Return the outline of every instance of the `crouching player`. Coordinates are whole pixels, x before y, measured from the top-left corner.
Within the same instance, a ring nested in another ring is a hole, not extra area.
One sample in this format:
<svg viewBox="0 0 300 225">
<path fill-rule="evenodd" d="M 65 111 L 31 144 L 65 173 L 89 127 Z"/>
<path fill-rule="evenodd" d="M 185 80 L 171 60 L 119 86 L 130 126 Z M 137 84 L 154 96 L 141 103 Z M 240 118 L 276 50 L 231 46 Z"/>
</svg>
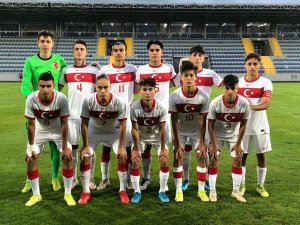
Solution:
<svg viewBox="0 0 300 225">
<path fill-rule="evenodd" d="M 198 186 L 198 196 L 202 201 L 206 202 L 209 200 L 204 189 L 206 178 L 206 164 L 205 162 L 207 154 L 204 144 L 204 139 L 206 123 L 206 118 L 208 111 L 208 106 L 209 104 L 207 95 L 195 86 L 195 82 L 197 78 L 197 68 L 192 62 L 186 62 L 180 67 L 182 87 L 171 93 L 169 101 L 169 110 L 171 114 L 171 118 L 174 138 L 174 154 L 173 173 L 176 189 L 176 193 L 175 202 L 183 202 L 182 182 L 183 170 L 182 164 L 183 158 L 183 146 L 185 146 L 188 139 L 190 140 L 193 149 L 196 149 Z"/>
<path fill-rule="evenodd" d="M 25 205 L 27 206 L 31 206 L 42 200 L 39 185 L 39 174 L 37 164 L 37 160 L 43 149 L 45 143 L 49 141 L 54 141 L 62 155 L 63 167 L 62 172 L 64 183 L 65 192 L 64 199 L 69 206 L 77 205 L 71 194 L 71 189 L 74 172 L 73 170 L 71 145 L 67 142 L 68 134 L 68 117 L 69 115 L 68 102 L 65 96 L 61 93 L 54 90 L 54 79 L 50 72 L 40 74 L 38 81 L 38 91 L 34 92 L 27 97 L 26 102 L 25 116 L 28 118 L 28 142 L 26 155 L 27 171 L 27 175 L 32 189 L 33 195 Z"/>
<path fill-rule="evenodd" d="M 127 153 L 124 144 L 126 129 L 126 115 L 128 109 L 125 102 L 117 96 L 110 93 L 110 87 L 111 87 L 109 78 L 105 75 L 101 75 L 96 78 L 95 87 L 97 91 L 85 99 L 82 108 L 81 116 L 82 120 L 82 127 L 81 125 L 83 145 L 80 151 L 81 164 L 80 162 L 81 179 L 83 187 L 83 192 L 79 200 L 79 204 L 86 204 L 90 197 L 90 190 L 89 188 L 91 172 L 90 156 L 93 156 L 94 152 L 97 148 L 98 144 L 102 144 L 113 149 L 118 159 L 118 173 L 120 184 L 119 196 L 122 203 L 125 204 L 129 203 L 129 199 L 126 190 L 126 185 L 127 181 L 126 178 L 127 170 L 126 165 Z"/>
<path fill-rule="evenodd" d="M 209 197 L 211 202 L 217 202 L 216 186 L 216 182 L 218 171 L 219 152 L 223 147 L 226 144 L 230 151 L 232 162 L 232 170 L 233 190 L 231 196 L 240 202 L 246 202 L 246 199 L 242 197 L 239 191 L 242 177 L 242 158 L 243 154 L 242 147 L 242 140 L 245 132 L 247 121 L 250 111 L 250 106 L 248 101 L 244 97 L 237 95 L 239 78 L 233 75 L 228 75 L 224 77 L 223 83 L 224 89 L 224 94 L 217 97 L 210 103 L 208 118 L 208 129 L 211 143 L 210 150 L 209 180 L 210 186 L 210 193 Z"/>
<path fill-rule="evenodd" d="M 131 106 L 130 113 L 132 124 L 132 136 L 133 142 L 132 153 L 132 159 L 131 180 L 135 193 L 131 201 L 133 203 L 138 203 L 141 198 L 141 193 L 139 185 L 140 175 L 139 169 L 141 158 L 141 153 L 143 153 L 147 145 L 152 145 L 157 152 L 160 165 L 160 171 L 159 175 L 160 183 L 159 197 L 162 202 L 169 202 L 170 200 L 166 194 L 165 191 L 169 175 L 168 156 L 168 149 L 166 145 L 166 121 L 168 113 L 166 108 L 159 101 L 155 100 L 154 96 L 156 93 L 155 86 L 156 88 L 156 82 L 154 78 L 144 78 L 140 80 L 140 91 L 141 99 L 137 101 Z"/>
</svg>

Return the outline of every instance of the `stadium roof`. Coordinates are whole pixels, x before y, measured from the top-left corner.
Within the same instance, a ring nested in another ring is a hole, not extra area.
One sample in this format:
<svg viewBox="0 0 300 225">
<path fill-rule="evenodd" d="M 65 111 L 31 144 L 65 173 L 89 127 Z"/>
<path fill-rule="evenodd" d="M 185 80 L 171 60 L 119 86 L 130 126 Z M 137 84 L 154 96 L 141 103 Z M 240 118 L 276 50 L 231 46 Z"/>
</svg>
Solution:
<svg viewBox="0 0 300 225">
<path fill-rule="evenodd" d="M 250 21 L 255 22 L 268 21 L 272 20 L 277 23 L 288 22 L 294 23 L 300 20 L 300 0 L 262 0 L 253 2 L 249 0 L 152 0 L 92 0 L 10 0 L 0 0 L 0 21 L 20 21 L 23 23 L 30 20 L 39 21 L 52 21 L 54 20 L 62 22 L 75 21 L 90 22 L 113 21 L 124 21 L 128 22 L 132 21 L 139 22 L 149 21 L 158 22 L 167 22 L 180 21 L 185 22 L 206 21 L 215 22 L 223 20 L 227 22 Z"/>
</svg>

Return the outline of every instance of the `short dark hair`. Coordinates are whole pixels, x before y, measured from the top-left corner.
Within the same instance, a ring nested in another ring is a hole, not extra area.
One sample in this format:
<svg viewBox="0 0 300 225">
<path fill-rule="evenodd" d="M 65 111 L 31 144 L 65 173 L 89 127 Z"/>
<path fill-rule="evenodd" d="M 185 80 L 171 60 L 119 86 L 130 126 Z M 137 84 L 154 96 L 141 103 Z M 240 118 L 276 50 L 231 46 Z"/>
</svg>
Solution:
<svg viewBox="0 0 300 225">
<path fill-rule="evenodd" d="M 181 76 L 184 72 L 185 72 L 189 70 L 193 70 L 195 74 L 196 75 L 197 75 L 198 67 L 194 65 L 191 61 L 184 61 L 181 66 L 180 69 Z"/>
<path fill-rule="evenodd" d="M 47 30 L 42 30 L 38 32 L 38 40 L 39 40 L 41 36 L 48 37 L 50 37 L 53 41 L 54 37 L 54 32 Z"/>
<path fill-rule="evenodd" d="M 245 63 L 249 60 L 253 58 L 259 61 L 260 62 L 261 62 L 261 58 L 259 54 L 255 53 L 251 53 L 247 55 L 245 59 Z"/>
<path fill-rule="evenodd" d="M 139 83 L 141 87 L 142 86 L 146 86 L 155 87 L 156 85 L 156 80 L 154 78 L 149 77 L 141 79 Z"/>
<path fill-rule="evenodd" d="M 230 74 L 226 75 L 223 79 L 223 86 L 226 87 L 231 87 L 229 88 L 235 87 L 235 85 L 239 83 L 239 78 L 237 76 Z"/>
<path fill-rule="evenodd" d="M 190 49 L 190 55 L 192 55 L 194 53 L 198 53 L 204 55 L 205 53 L 205 52 L 202 46 L 198 45 L 194 46 Z"/>
<path fill-rule="evenodd" d="M 127 46 L 125 42 L 121 41 L 117 41 L 113 43 L 112 48 L 113 50 L 114 46 L 123 45 L 125 46 L 125 50 L 127 51 Z"/>
<path fill-rule="evenodd" d="M 103 74 L 99 75 L 96 79 L 96 81 L 97 81 L 101 79 L 105 79 L 109 81 L 110 81 L 109 77 L 107 75 Z"/>
<path fill-rule="evenodd" d="M 76 44 L 80 44 L 84 45 L 87 50 L 87 45 L 85 41 L 81 40 L 76 40 L 73 45 L 73 50 L 74 48 L 74 47 Z"/>
<path fill-rule="evenodd" d="M 54 79 L 52 75 L 51 71 L 47 71 L 49 72 L 45 72 L 40 75 L 38 79 L 38 81 L 42 80 L 43 81 L 48 81 L 52 80 L 54 83 Z"/>
<path fill-rule="evenodd" d="M 157 40 L 150 40 L 147 45 L 147 50 L 149 50 L 151 45 L 153 44 L 158 45 L 159 45 L 162 50 L 163 50 L 163 45 L 161 41 Z"/>
</svg>

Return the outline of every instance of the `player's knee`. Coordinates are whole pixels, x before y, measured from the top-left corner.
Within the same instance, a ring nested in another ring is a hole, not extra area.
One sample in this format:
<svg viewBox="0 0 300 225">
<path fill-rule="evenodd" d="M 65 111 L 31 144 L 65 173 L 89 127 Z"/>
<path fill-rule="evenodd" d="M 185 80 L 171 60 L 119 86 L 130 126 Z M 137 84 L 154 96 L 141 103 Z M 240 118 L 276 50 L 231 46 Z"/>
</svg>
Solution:
<svg viewBox="0 0 300 225">
<path fill-rule="evenodd" d="M 242 167 L 242 159 L 239 157 L 234 157 L 233 160 L 233 166 L 237 167 L 238 168 Z"/>
<path fill-rule="evenodd" d="M 30 167 L 37 165 L 36 164 L 36 158 L 33 156 L 31 156 L 31 157 L 27 155 L 25 159 L 25 160 L 29 166 Z"/>
<path fill-rule="evenodd" d="M 160 166 L 161 167 L 167 167 L 168 165 L 168 158 L 164 156 L 162 156 L 159 158 Z"/>
<path fill-rule="evenodd" d="M 140 157 L 136 157 L 131 159 L 132 163 L 132 168 L 136 169 L 137 168 L 140 166 L 141 161 Z"/>
<path fill-rule="evenodd" d="M 62 161 L 64 165 L 70 165 L 68 164 L 72 163 L 72 157 L 68 157 L 64 155 L 62 155 Z"/>
</svg>

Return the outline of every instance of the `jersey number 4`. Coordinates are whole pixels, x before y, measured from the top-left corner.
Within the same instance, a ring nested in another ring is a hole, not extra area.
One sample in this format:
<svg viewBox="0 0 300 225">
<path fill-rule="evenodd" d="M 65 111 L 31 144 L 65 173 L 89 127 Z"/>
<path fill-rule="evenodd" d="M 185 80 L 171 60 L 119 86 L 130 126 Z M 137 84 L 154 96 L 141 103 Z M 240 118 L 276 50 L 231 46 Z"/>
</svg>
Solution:
<svg viewBox="0 0 300 225">
<path fill-rule="evenodd" d="M 81 83 L 77 85 L 77 88 L 81 93 L 83 89 L 82 87 L 82 83 Z"/>
</svg>

